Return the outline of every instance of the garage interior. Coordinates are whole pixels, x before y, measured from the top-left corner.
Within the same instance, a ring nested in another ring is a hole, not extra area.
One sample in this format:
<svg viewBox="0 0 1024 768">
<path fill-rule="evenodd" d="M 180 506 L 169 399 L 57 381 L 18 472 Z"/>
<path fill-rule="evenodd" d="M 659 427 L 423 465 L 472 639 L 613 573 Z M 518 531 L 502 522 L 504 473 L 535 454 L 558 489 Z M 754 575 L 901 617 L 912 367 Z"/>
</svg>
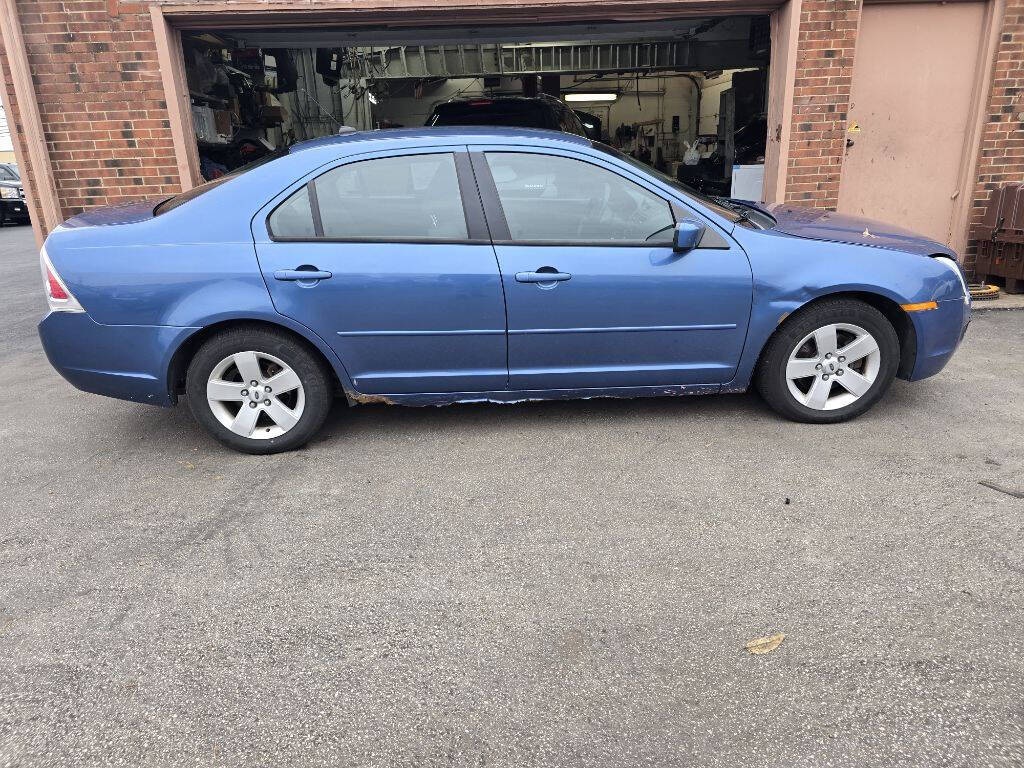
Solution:
<svg viewBox="0 0 1024 768">
<path fill-rule="evenodd" d="M 757 200 L 762 198 L 768 95 L 770 43 L 769 17 L 736 15 L 636 23 L 444 28 L 309 28 L 186 30 L 182 33 L 183 55 L 202 174 L 208 181 L 292 143 L 338 133 L 348 127 L 360 130 L 425 126 L 436 106 L 451 100 L 485 101 L 498 96 L 557 97 L 575 110 L 588 134 L 706 193 Z"/>
</svg>

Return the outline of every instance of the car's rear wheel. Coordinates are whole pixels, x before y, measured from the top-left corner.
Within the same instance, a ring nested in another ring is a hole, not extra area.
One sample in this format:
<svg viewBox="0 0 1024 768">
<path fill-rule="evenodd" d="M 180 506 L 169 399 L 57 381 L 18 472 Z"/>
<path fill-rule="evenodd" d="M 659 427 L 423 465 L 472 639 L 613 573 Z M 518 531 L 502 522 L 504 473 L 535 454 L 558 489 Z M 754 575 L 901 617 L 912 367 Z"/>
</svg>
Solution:
<svg viewBox="0 0 1024 768">
<path fill-rule="evenodd" d="M 815 304 L 789 318 L 766 346 L 758 368 L 756 384 L 763 398 L 775 411 L 793 420 L 812 423 L 834 423 L 854 418 L 867 410 L 882 397 L 894 378 L 899 365 L 900 351 L 899 340 L 891 324 L 881 312 L 865 303 L 850 299 L 834 299 Z"/>
<path fill-rule="evenodd" d="M 201 346 L 190 363 L 186 378 L 186 396 L 191 410 L 197 420 L 219 441 L 236 450 L 256 454 L 267 454 L 290 450 L 305 444 L 320 428 L 328 413 L 333 399 L 330 373 L 311 350 L 285 333 L 259 328 L 230 330 L 212 337 Z"/>
</svg>

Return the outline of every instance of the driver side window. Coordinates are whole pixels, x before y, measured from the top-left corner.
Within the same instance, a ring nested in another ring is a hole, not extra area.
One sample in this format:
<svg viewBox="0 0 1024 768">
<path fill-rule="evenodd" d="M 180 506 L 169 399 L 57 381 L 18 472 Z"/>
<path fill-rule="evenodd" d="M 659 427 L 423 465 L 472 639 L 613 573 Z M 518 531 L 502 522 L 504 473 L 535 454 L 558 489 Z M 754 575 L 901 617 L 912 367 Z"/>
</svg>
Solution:
<svg viewBox="0 0 1024 768">
<path fill-rule="evenodd" d="M 593 243 L 671 245 L 674 219 L 667 201 L 637 184 L 605 168 L 579 160 L 559 156 L 509 152 L 487 152 L 486 157 L 512 238 L 516 241 L 579 242 Z"/>
</svg>

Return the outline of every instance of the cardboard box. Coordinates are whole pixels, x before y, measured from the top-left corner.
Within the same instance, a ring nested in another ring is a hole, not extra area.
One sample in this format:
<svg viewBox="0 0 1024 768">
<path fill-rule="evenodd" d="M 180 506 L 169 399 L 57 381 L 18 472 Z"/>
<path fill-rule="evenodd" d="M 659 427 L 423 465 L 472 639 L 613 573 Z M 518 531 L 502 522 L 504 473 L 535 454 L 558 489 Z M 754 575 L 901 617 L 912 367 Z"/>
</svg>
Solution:
<svg viewBox="0 0 1024 768">
<path fill-rule="evenodd" d="M 283 107 L 279 106 L 272 106 L 268 105 L 263 107 L 262 114 L 263 124 L 266 128 L 282 124 L 284 115 Z"/>
<path fill-rule="evenodd" d="M 233 135 L 231 112 L 228 110 L 215 110 L 213 114 L 215 127 L 217 134 L 229 137 Z"/>
</svg>

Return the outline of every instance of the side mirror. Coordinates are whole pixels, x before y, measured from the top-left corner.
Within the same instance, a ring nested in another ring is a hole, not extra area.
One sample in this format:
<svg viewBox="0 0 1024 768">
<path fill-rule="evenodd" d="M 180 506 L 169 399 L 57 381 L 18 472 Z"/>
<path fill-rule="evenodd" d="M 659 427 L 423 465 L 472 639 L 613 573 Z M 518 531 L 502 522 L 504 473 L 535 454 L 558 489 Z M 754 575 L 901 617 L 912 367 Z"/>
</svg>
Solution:
<svg viewBox="0 0 1024 768">
<path fill-rule="evenodd" d="M 705 228 L 703 223 L 690 219 L 683 219 L 677 223 L 674 230 L 673 245 L 673 250 L 680 253 L 690 251 L 697 247 L 703 235 Z"/>
</svg>

